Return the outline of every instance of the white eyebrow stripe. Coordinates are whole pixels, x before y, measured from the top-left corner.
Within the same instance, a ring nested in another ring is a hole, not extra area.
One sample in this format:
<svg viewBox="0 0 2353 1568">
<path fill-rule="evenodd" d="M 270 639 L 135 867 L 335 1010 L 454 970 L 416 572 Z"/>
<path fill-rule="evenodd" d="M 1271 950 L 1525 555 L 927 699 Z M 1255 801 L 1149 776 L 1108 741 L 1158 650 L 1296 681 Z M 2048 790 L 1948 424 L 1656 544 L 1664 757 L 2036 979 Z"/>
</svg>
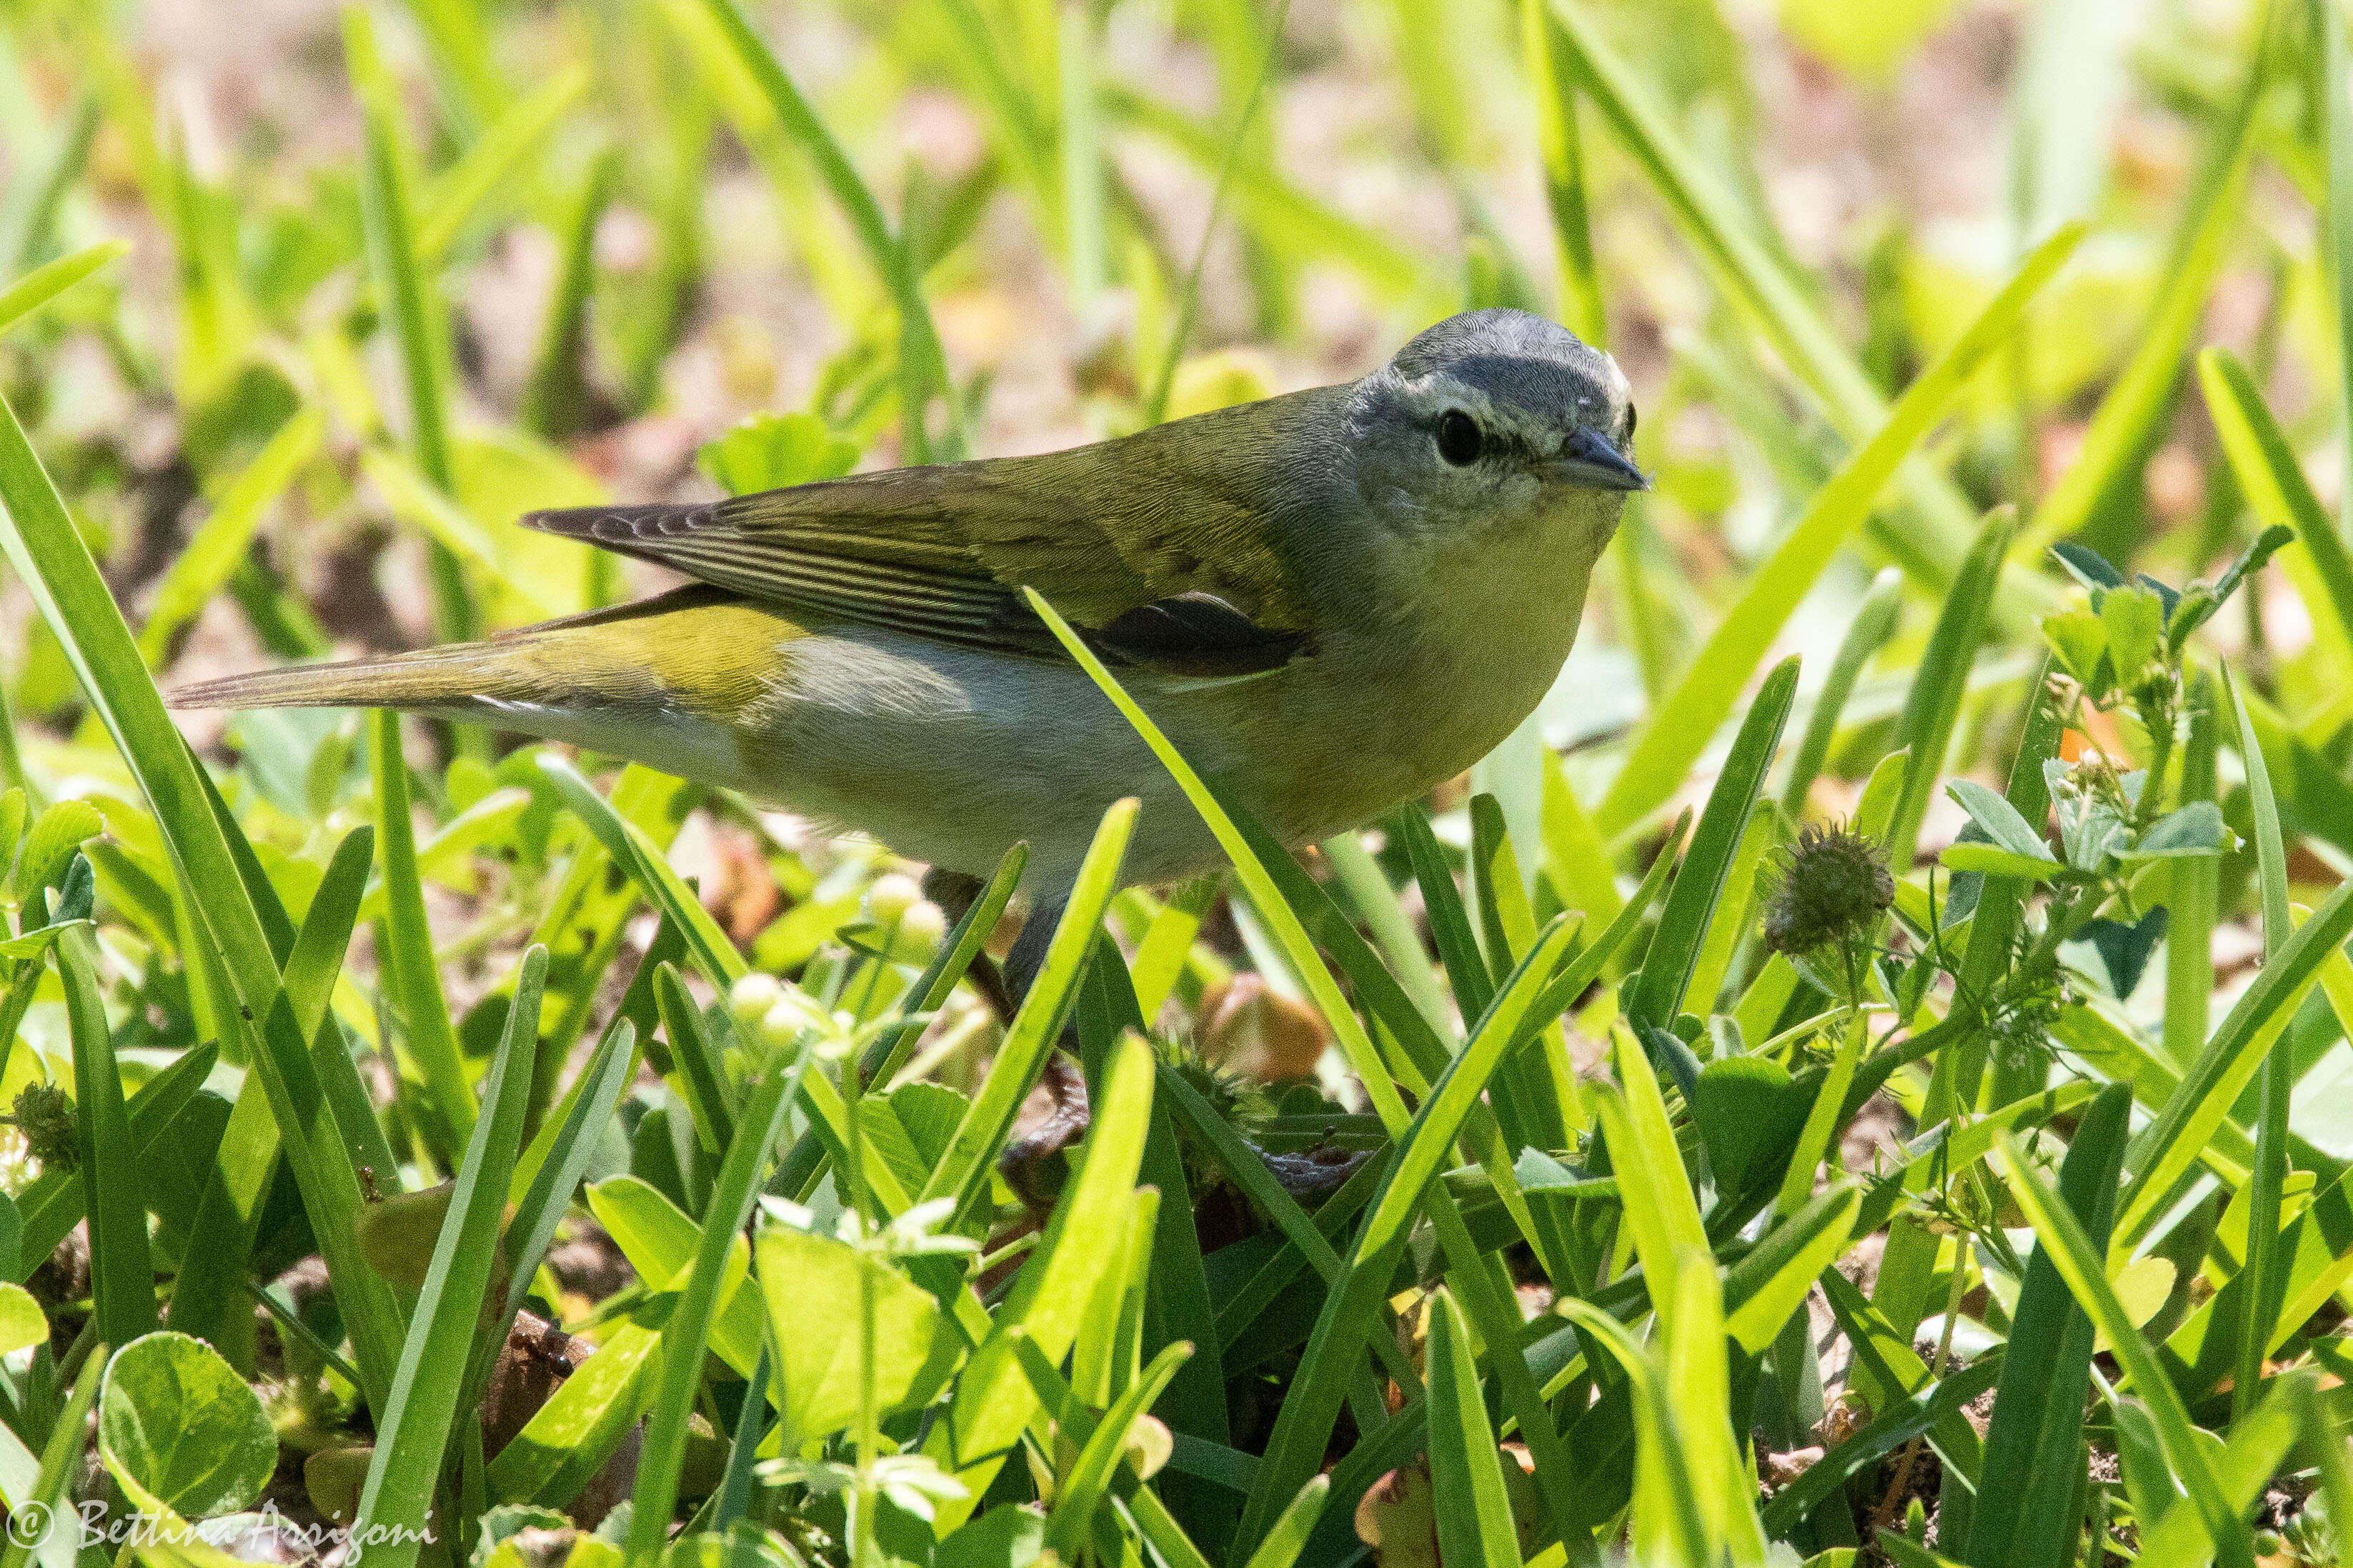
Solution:
<svg viewBox="0 0 2353 1568">
<path fill-rule="evenodd" d="M 1394 385 L 1398 401 L 1410 416 L 1433 425 L 1447 410 L 1459 409 L 1474 418 L 1483 430 L 1513 438 L 1538 452 L 1549 452 L 1557 447 L 1563 433 L 1542 419 L 1527 416 L 1516 408 L 1499 405 L 1484 392 L 1441 372 L 1432 372 L 1420 377 L 1397 377 Z M 1591 425 L 1592 398 L 1578 398 L 1580 418 Z"/>
</svg>

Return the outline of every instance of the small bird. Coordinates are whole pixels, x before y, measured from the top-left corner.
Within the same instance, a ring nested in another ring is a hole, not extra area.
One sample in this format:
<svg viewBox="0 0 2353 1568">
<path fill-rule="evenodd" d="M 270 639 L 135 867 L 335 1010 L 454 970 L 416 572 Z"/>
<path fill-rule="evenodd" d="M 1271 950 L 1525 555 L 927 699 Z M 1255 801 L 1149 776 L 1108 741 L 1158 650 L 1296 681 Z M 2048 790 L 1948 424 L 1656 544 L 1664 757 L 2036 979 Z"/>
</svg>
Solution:
<svg viewBox="0 0 2353 1568">
<path fill-rule="evenodd" d="M 695 581 L 659 595 L 470 643 L 377 658 L 248 674 L 180 689 L 179 708 L 397 707 L 563 741 L 782 805 L 953 873 L 987 874 L 1016 839 L 1030 842 L 1033 888 L 1067 889 L 1105 807 L 1124 795 L 1143 801 L 1124 873 L 1133 882 L 1166 881 L 1221 864 L 1219 847 L 1165 770 L 1023 599 L 1032 586 L 1083 635 L 1198 771 L 1225 782 L 1271 830 L 1295 846 L 1354 826 L 1467 768 L 1516 727 L 1555 681 L 1577 633 L 1590 573 L 1643 476 L 1629 458 L 1635 420 L 1628 383 L 1611 358 L 1540 317 L 1501 308 L 1459 314 L 1430 327 L 1364 379 L 1226 408 L 1070 451 L 888 470 L 704 503 L 579 508 L 527 514 L 523 525 L 660 563 Z"/>
</svg>

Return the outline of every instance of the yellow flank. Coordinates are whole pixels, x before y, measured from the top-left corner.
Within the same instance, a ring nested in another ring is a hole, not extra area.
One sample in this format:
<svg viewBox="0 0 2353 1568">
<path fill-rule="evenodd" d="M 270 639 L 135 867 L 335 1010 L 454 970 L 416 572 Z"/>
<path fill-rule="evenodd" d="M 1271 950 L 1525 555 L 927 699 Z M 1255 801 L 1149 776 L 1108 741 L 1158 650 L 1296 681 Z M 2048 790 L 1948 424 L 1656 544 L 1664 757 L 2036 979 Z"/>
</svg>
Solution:
<svg viewBox="0 0 2353 1568">
<path fill-rule="evenodd" d="M 778 609 L 735 601 L 696 605 L 598 627 L 550 632 L 545 637 L 547 657 L 568 663 L 579 657 L 578 669 L 594 668 L 594 678 L 642 681 L 649 671 L 659 691 L 694 710 L 720 720 L 732 720 L 755 700 L 786 664 L 783 644 L 809 635 Z"/>
<path fill-rule="evenodd" d="M 392 707 L 461 713 L 528 708 L 587 716 L 598 710 L 672 708 L 725 722 L 741 714 L 786 668 L 785 646 L 809 634 L 780 608 L 745 602 L 706 587 L 691 587 L 640 603 L 528 627 L 484 641 L 362 661 L 264 671 L 183 689 L 171 694 L 174 706 L 247 709 L 290 706 Z"/>
</svg>

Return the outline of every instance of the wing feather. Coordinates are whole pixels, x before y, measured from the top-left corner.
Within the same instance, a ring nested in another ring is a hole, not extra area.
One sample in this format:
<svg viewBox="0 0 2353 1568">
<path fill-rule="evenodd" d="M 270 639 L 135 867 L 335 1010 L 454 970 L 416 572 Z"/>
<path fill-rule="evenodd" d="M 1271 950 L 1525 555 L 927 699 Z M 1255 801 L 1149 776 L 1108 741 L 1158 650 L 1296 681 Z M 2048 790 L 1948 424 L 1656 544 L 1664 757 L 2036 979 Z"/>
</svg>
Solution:
<svg viewBox="0 0 2353 1568">
<path fill-rule="evenodd" d="M 1345 388 L 1324 388 L 1170 424 L 1117 441 L 1052 454 L 892 470 L 698 504 L 572 509 L 527 514 L 523 524 L 655 562 L 752 599 L 1002 652 L 1054 658 L 1059 648 L 1020 596 L 1034 586 L 1112 658 L 1179 676 L 1238 676 L 1280 667 L 1305 645 L 1307 597 L 1270 514 L 1303 489 L 1291 468 L 1338 416 Z"/>
</svg>

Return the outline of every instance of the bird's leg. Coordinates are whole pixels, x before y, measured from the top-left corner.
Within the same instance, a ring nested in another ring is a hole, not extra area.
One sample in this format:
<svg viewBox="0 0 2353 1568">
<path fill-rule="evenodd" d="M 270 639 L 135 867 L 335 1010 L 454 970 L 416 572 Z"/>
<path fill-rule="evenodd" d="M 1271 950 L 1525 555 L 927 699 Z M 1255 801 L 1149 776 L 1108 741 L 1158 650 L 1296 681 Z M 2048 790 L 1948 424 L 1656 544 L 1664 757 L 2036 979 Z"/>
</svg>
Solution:
<svg viewBox="0 0 2353 1568">
<path fill-rule="evenodd" d="M 1054 1194 L 1046 1178 L 1056 1155 L 1084 1134 L 1091 1124 L 1091 1107 L 1085 1079 L 1077 1064 L 1075 1026 L 1066 1025 L 1057 1047 L 1049 1056 L 1038 1089 L 1044 1104 L 1034 1111 L 1026 1106 L 1022 1121 L 1027 1125 L 1003 1150 L 997 1164 L 1011 1186 L 1035 1208 L 1050 1208 Z M 1003 966 L 1003 984 L 1008 995 L 1008 1018 L 1025 1001 L 1039 974 L 1067 903 L 1067 894 L 1040 902 L 1030 913 Z"/>
<path fill-rule="evenodd" d="M 926 871 L 922 880 L 923 895 L 943 910 L 951 928 L 962 920 L 980 896 L 986 886 L 981 878 L 935 866 Z M 966 977 L 1003 1023 L 1009 1026 L 1018 1005 L 995 960 L 985 950 L 976 954 Z"/>
</svg>

